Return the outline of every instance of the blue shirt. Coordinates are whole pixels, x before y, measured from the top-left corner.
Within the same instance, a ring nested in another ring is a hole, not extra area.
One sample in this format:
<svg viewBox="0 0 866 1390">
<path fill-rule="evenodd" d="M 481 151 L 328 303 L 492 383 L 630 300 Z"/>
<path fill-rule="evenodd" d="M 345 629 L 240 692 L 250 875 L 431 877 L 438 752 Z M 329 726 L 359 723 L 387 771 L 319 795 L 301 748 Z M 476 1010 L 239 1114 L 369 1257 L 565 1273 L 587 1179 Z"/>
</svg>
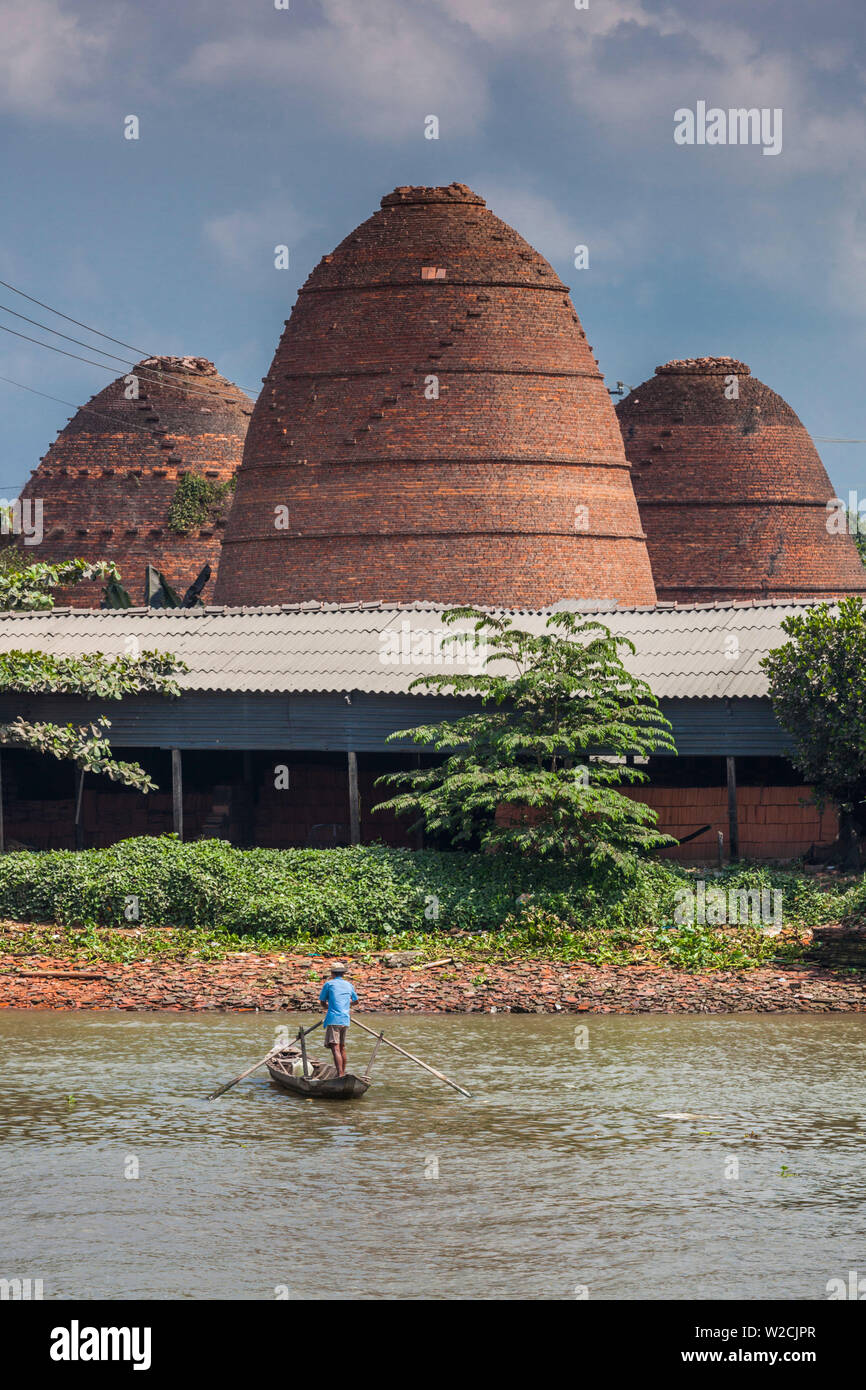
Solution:
<svg viewBox="0 0 866 1390">
<path fill-rule="evenodd" d="M 327 981 L 321 991 L 319 998 L 320 1002 L 329 1005 L 323 1026 L 350 1026 L 350 1004 L 358 1002 L 358 997 L 352 984 L 340 976 Z"/>
</svg>

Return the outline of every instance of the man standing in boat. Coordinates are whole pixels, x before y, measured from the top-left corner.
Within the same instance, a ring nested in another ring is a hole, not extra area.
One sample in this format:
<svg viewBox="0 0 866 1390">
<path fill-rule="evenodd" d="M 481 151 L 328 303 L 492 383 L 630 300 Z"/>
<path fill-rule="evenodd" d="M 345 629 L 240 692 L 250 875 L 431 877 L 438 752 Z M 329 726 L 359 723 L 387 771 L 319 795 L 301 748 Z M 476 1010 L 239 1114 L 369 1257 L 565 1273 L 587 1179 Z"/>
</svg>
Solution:
<svg viewBox="0 0 866 1390">
<path fill-rule="evenodd" d="M 346 1048 L 345 1044 L 347 1028 L 350 1024 L 350 1005 L 358 1002 L 358 997 L 352 984 L 343 978 L 347 968 L 345 964 L 336 961 L 330 966 L 331 979 L 325 983 L 320 993 L 319 1000 L 328 1007 L 324 1021 L 325 1035 L 325 1045 L 331 1050 L 338 1076 L 343 1076 L 346 1072 Z"/>
</svg>

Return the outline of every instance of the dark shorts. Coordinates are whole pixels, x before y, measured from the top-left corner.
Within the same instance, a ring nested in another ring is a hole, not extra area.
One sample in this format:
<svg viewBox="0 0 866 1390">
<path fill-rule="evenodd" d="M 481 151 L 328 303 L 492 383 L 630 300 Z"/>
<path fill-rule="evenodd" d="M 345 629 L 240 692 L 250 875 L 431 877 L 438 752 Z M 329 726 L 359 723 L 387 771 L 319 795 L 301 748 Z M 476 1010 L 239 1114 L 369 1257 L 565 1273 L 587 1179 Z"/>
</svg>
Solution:
<svg viewBox="0 0 866 1390">
<path fill-rule="evenodd" d="M 329 1025 L 325 1030 L 325 1046 L 337 1045 L 344 1046 L 347 1029 L 347 1026 L 341 1026 Z"/>
</svg>

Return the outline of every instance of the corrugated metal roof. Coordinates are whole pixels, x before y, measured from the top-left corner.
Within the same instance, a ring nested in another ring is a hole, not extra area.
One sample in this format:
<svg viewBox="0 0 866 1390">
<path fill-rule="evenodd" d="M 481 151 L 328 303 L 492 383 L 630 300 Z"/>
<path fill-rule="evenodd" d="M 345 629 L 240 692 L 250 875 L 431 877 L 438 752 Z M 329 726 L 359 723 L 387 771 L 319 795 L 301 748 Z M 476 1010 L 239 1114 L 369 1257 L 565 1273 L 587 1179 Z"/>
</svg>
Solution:
<svg viewBox="0 0 866 1390">
<path fill-rule="evenodd" d="M 114 656 L 152 649 L 173 653 L 191 668 L 181 683 L 188 690 L 286 693 L 358 691 L 373 694 L 405 694 L 414 678 L 429 673 L 462 673 L 477 668 L 455 654 L 436 662 L 433 655 L 444 634 L 456 630 L 442 623 L 443 607 L 421 603 L 399 608 L 369 604 L 173 610 L 72 610 L 0 613 L 0 650 L 19 648 L 73 656 L 98 651 Z M 573 605 L 635 643 L 636 655 L 624 654 L 627 667 L 648 682 L 659 698 L 760 698 L 768 688 L 758 662 L 785 638 L 780 625 L 787 614 L 804 611 L 815 604 L 769 601 L 722 605 L 668 606 L 627 609 Z M 550 611 L 508 610 L 517 626 L 536 633 L 543 631 Z"/>
</svg>

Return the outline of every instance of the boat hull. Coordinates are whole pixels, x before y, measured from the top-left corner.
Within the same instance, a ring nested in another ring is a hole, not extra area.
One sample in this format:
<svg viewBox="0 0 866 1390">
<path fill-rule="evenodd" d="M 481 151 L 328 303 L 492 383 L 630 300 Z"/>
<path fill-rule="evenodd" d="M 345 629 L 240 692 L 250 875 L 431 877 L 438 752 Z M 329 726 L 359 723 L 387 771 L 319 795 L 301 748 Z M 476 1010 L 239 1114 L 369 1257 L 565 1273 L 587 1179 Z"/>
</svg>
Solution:
<svg viewBox="0 0 866 1390">
<path fill-rule="evenodd" d="M 342 1077 L 334 1077 L 323 1079 L 294 1076 L 277 1065 L 269 1062 L 267 1067 L 272 1080 L 282 1088 L 294 1094 L 307 1098 L 335 1100 L 343 1100 L 359 1098 L 365 1094 L 370 1083 L 362 1078 L 348 1073 Z"/>
</svg>

